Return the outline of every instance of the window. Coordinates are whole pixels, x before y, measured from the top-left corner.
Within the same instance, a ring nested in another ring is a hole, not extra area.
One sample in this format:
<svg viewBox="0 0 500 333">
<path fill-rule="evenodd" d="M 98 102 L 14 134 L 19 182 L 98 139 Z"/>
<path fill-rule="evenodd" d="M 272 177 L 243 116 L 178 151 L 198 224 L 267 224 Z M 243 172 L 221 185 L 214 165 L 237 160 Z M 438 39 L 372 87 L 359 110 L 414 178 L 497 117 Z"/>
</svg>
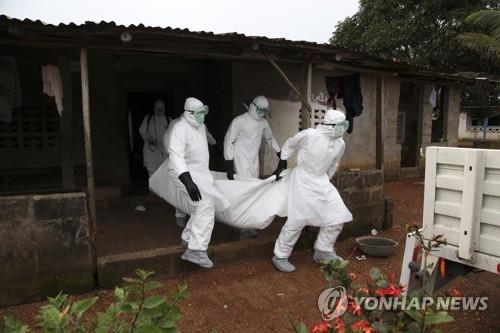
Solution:
<svg viewBox="0 0 500 333">
<path fill-rule="evenodd" d="M 15 149 L 22 149 L 26 148 L 40 150 L 57 147 L 60 139 L 60 121 L 58 113 L 53 107 L 24 106 L 13 110 L 13 117 L 11 123 L 6 123 L 0 122 L 0 150 Z"/>
</svg>

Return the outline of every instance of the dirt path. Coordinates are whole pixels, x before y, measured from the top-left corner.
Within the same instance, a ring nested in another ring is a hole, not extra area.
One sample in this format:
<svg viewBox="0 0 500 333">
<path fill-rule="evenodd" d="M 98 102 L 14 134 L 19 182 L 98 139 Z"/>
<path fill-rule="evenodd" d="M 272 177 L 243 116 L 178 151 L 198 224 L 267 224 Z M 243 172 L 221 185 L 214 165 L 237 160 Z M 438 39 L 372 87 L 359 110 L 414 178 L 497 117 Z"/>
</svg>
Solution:
<svg viewBox="0 0 500 333">
<path fill-rule="evenodd" d="M 304 321 L 309 325 L 321 320 L 316 304 L 317 297 L 326 285 L 324 278 L 317 265 L 312 262 L 312 251 L 295 252 L 291 259 L 299 269 L 293 274 L 284 274 L 276 271 L 269 260 L 260 260 L 219 267 L 209 271 L 201 271 L 184 277 L 161 280 L 165 287 L 162 293 L 174 290 L 176 284 L 184 282 L 188 283 L 189 297 L 182 303 L 183 319 L 178 327 L 183 332 L 210 332 L 213 328 L 220 332 L 291 332 L 291 326 L 286 317 L 287 312 L 295 322 Z M 381 234 L 402 241 L 396 254 L 388 259 L 369 259 L 365 261 L 352 260 L 351 267 L 353 271 L 366 276 L 368 271 L 373 265 L 385 272 L 394 272 L 399 275 L 405 234 L 405 224 L 410 223 L 417 223 L 421 222 L 423 191 L 423 185 L 417 184 L 415 180 L 400 182 L 390 182 L 385 185 L 386 196 L 394 198 L 394 227 L 390 230 L 381 232 Z M 489 296 L 489 310 L 481 312 L 454 312 L 456 322 L 446 328 L 446 332 L 460 331 L 469 332 L 500 332 L 500 317 L 498 313 L 500 294 L 500 277 L 484 272 L 471 274 L 455 281 L 449 288 L 456 287 L 460 289 L 467 295 Z M 40 303 L 19 306 L 0 310 L 0 316 L 10 313 L 29 323 Z M 353 238 L 338 243 L 338 253 L 346 258 L 351 254 L 355 244 Z M 111 299 L 111 291 L 99 291 L 101 298 L 95 310 L 101 311 Z"/>
</svg>

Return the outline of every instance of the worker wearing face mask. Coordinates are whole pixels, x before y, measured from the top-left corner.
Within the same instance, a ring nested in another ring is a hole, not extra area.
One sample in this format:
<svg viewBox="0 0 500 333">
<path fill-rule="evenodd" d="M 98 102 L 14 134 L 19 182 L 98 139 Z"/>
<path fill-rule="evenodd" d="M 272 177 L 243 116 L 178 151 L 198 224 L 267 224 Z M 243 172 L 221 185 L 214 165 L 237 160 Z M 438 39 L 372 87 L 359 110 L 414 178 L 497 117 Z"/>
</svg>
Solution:
<svg viewBox="0 0 500 333">
<path fill-rule="evenodd" d="M 214 225 L 214 214 L 216 209 L 221 210 L 228 206 L 228 202 L 224 197 L 214 186 L 214 179 L 209 170 L 209 156 L 206 131 L 204 120 L 209 108 L 196 98 L 191 97 L 186 99 L 184 107 L 184 112 L 180 119 L 174 123 L 169 131 L 166 143 L 169 156 L 167 161 L 168 167 L 169 181 L 173 183 L 169 190 L 171 191 L 167 200 L 181 211 L 188 213 L 190 217 L 182 233 L 182 241 L 188 246 L 181 258 L 205 268 L 210 268 L 214 265 L 208 256 L 207 251 Z"/>
<path fill-rule="evenodd" d="M 161 99 L 154 102 L 154 113 L 150 115 L 145 116 L 139 130 L 139 132 L 144 141 L 143 150 L 143 165 L 147 170 L 150 177 L 168 156 L 162 144 L 163 137 L 168 127 L 168 122 L 165 113 L 165 104 Z"/>
<path fill-rule="evenodd" d="M 224 143 L 224 157 L 226 161 L 227 178 L 233 180 L 235 174 L 241 179 L 259 178 L 259 149 L 263 138 L 267 143 L 279 156 L 280 148 L 274 137 L 266 118 L 269 113 L 269 102 L 267 98 L 263 96 L 256 96 L 245 113 L 233 119 L 226 133 Z M 239 232 L 242 239 L 256 237 L 257 231 L 250 229 L 244 229 Z"/>
<path fill-rule="evenodd" d="M 188 216 L 185 212 L 178 208 L 175 208 L 176 225 L 182 228 L 186 226 Z M 168 152 L 168 143 L 170 132 L 173 127 L 178 121 L 182 119 L 182 114 L 181 116 L 171 121 L 169 126 L 163 138 L 163 146 L 167 152 Z M 205 130 L 206 134 L 207 142 L 209 146 L 215 146 L 217 143 L 216 139 L 213 136 L 205 125 Z"/>
<path fill-rule="evenodd" d="M 333 247 L 341 231 L 344 223 L 352 221 L 352 216 L 335 187 L 331 184 L 330 180 L 337 168 L 345 149 L 345 144 L 342 137 L 349 125 L 343 112 L 332 110 L 328 110 L 325 115 L 323 124 L 316 127 L 302 131 L 286 141 L 282 149 L 280 162 L 275 173 L 278 178 L 281 173 L 286 167 L 286 161 L 296 150 L 298 154 L 297 165 L 290 174 L 288 196 L 288 218 L 276 241 L 272 261 L 276 268 L 284 272 L 293 272 L 296 268 L 288 260 L 303 228 L 307 226 L 314 226 L 320 228 L 314 247 L 315 251 L 313 258 L 316 262 L 339 259 Z"/>
</svg>

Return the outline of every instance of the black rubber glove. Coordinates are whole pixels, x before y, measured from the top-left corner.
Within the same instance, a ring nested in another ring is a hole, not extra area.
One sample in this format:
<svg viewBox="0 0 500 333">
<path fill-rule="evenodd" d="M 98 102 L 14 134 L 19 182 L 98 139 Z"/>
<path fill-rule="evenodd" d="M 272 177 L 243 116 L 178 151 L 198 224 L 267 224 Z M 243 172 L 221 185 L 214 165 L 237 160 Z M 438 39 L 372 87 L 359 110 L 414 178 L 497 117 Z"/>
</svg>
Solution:
<svg viewBox="0 0 500 333">
<path fill-rule="evenodd" d="M 280 152 L 276 152 L 278 158 L 281 159 L 281 150 Z"/>
<path fill-rule="evenodd" d="M 287 161 L 285 160 L 281 160 L 281 158 L 276 169 L 274 173 L 275 176 L 276 174 L 276 180 L 277 180 L 281 179 L 280 175 L 282 171 L 284 171 L 287 167 Z"/>
<path fill-rule="evenodd" d="M 189 172 L 185 172 L 181 174 L 180 174 L 178 178 L 184 185 L 192 201 L 198 201 L 202 199 L 201 193 L 200 192 L 197 186 L 193 181 Z"/>
<path fill-rule="evenodd" d="M 226 166 L 227 178 L 230 180 L 234 180 L 234 160 L 226 160 Z"/>
</svg>

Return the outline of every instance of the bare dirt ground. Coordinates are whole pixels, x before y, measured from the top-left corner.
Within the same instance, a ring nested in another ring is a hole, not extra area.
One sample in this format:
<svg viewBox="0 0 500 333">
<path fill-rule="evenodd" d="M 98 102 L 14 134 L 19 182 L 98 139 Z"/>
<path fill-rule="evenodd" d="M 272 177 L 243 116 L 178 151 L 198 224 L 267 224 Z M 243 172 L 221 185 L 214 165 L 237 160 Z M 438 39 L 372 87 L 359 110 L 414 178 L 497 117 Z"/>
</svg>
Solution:
<svg viewBox="0 0 500 333">
<path fill-rule="evenodd" d="M 190 296 L 181 303 L 183 317 L 178 328 L 183 332 L 210 332 L 215 329 L 219 332 L 291 332 L 292 328 L 286 317 L 287 313 L 295 322 L 304 321 L 308 325 L 319 322 L 321 318 L 316 306 L 316 301 L 319 294 L 326 286 L 323 274 L 319 271 L 319 266 L 313 262 L 311 250 L 293 253 L 291 260 L 298 267 L 297 271 L 291 274 L 276 272 L 269 259 L 222 266 L 209 271 L 199 271 L 190 275 L 172 279 L 160 279 L 164 286 L 160 293 L 171 293 L 177 284 L 187 282 Z M 361 279 L 366 278 L 371 267 L 376 266 L 386 273 L 394 272 L 399 275 L 404 247 L 405 225 L 411 223 L 421 224 L 423 187 L 416 179 L 385 183 L 385 195 L 394 199 L 394 225 L 391 230 L 381 231 L 381 235 L 396 239 L 401 242 L 398 250 L 392 257 L 385 259 L 368 258 L 364 261 L 358 261 L 351 256 L 355 245 L 354 239 L 348 239 L 338 243 L 337 252 L 351 261 L 351 271 L 358 273 Z M 479 312 L 453 312 L 456 321 L 445 328 L 445 332 L 500 332 L 500 276 L 485 272 L 473 273 L 455 280 L 445 289 L 458 288 L 467 296 L 489 296 L 488 310 Z M 0 310 L 0 316 L 11 314 L 28 323 L 33 323 L 33 318 L 38 308 L 42 303 L 34 303 Z M 99 294 L 101 298 L 93 312 L 102 311 L 112 299 L 112 291 L 101 290 L 92 294 Z M 92 295 L 91 294 L 74 297 L 79 298 Z"/>
</svg>

